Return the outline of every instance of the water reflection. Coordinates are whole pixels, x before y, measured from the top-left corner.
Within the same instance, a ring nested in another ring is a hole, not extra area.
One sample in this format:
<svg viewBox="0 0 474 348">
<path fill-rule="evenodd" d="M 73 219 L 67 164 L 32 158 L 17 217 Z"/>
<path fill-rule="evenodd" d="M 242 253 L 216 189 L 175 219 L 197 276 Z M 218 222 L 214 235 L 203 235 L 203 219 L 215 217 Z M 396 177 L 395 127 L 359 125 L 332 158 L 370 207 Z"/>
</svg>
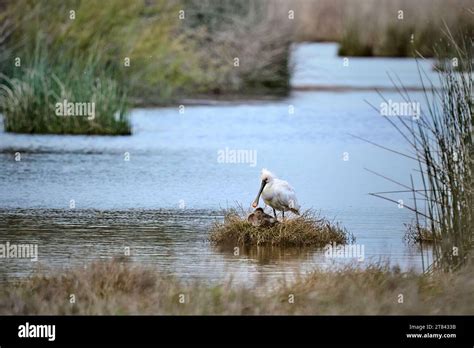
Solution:
<svg viewBox="0 0 474 348">
<path fill-rule="evenodd" d="M 258 265 L 273 265 L 281 263 L 290 263 L 295 262 L 298 264 L 302 261 L 309 260 L 317 253 L 322 254 L 321 250 L 317 248 L 303 247 L 283 247 L 270 245 L 252 246 L 213 246 L 213 250 L 224 254 L 243 257 L 251 260 L 255 260 Z"/>
</svg>

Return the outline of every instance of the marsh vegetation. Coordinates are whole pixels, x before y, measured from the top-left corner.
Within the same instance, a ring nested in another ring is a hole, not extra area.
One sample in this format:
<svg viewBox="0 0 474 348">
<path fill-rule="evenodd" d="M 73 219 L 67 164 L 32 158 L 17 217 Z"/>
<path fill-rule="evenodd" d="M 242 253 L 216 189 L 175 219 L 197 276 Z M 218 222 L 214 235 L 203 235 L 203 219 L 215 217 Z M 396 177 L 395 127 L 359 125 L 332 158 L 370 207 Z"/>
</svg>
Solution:
<svg viewBox="0 0 474 348">
<path fill-rule="evenodd" d="M 468 0 L 457 0 L 448 2 L 440 0 L 421 0 L 417 1 L 401 0 L 369 0 L 353 1 L 347 0 L 317 1 L 295 0 L 289 6 L 286 2 L 287 9 L 292 8 L 299 16 L 294 34 L 295 40 L 300 41 L 335 41 L 340 43 L 339 54 L 343 56 L 413 57 L 417 55 L 417 51 L 426 57 L 432 57 L 436 55 L 435 48 L 446 47 L 443 43 L 444 35 L 442 30 L 444 23 L 448 25 L 457 39 L 466 34 L 473 35 L 474 25 L 472 19 L 472 3 Z"/>
<path fill-rule="evenodd" d="M 474 310 L 474 285 L 472 262 L 457 273 L 439 273 L 427 275 L 393 269 L 383 264 L 374 264 L 364 270 L 352 265 L 340 270 L 318 270 L 298 276 L 294 282 L 283 282 L 260 291 L 227 282 L 221 285 L 214 286 L 201 282 L 182 282 L 172 276 L 125 262 L 116 260 L 97 262 L 59 274 L 47 276 L 39 274 L 21 282 L 5 284 L 0 290 L 0 313 L 20 315 L 68 315 L 72 314 L 83 315 L 163 314 L 168 315 L 243 315 L 288 314 L 313 315 L 332 314 L 370 315 L 403 314 L 413 315 L 428 314 L 472 314 Z M 71 304 L 71 294 L 75 294 L 75 300 Z"/>
<path fill-rule="evenodd" d="M 325 1 L 232 1 L 162 0 L 144 1 L 103 0 L 99 10 L 91 0 L 46 1 L 4 0 L 0 2 L 0 39 L 1 85 L 0 110 L 6 119 L 7 131 L 24 133 L 127 134 L 131 132 L 127 110 L 132 106 L 168 105 L 194 98 L 225 98 L 288 95 L 292 70 L 289 61 L 291 43 L 302 41 L 336 41 L 340 43 L 340 54 L 346 56 L 411 56 L 416 50 L 426 56 L 434 55 L 433 48 L 439 44 L 441 22 L 446 21 L 456 32 L 472 33 L 473 28 L 468 11 L 468 2 L 463 0 L 448 3 L 441 1 L 364 1 L 355 3 L 347 0 Z M 100 110 L 93 121 L 82 118 L 58 118 L 54 112 L 54 104 L 66 98 L 73 102 L 94 102 Z M 399 18 L 398 11 L 403 11 L 403 19 Z"/>
<path fill-rule="evenodd" d="M 284 95 L 288 92 L 290 72 L 288 62 L 290 40 L 284 25 L 276 23 L 277 12 L 268 10 L 268 1 L 254 2 L 246 0 L 237 2 L 231 1 L 214 2 L 157 0 L 153 1 L 103 1 L 98 9 L 93 1 L 7 1 L 2 2 L 0 37 L 1 86 L 0 111 L 4 114 L 7 131 L 26 133 L 125 134 L 131 133 L 127 112 L 131 105 L 165 105 L 183 99 L 200 95 L 231 94 L 267 94 Z M 94 102 L 99 110 L 95 120 L 62 118 L 54 114 L 54 104 L 65 99 L 74 102 Z"/>
<path fill-rule="evenodd" d="M 302 215 L 288 218 L 273 225 L 265 227 L 261 226 L 253 226 L 247 219 L 247 214 L 245 212 L 232 209 L 225 212 L 224 222 L 217 221 L 211 229 L 209 238 L 212 243 L 219 245 L 263 245 L 294 246 L 308 246 L 323 247 L 329 243 L 344 244 L 353 242 L 354 238 L 348 231 L 335 222 L 332 222 L 311 211 L 306 211 Z"/>
<path fill-rule="evenodd" d="M 444 30 L 445 39 L 456 53 L 456 64 L 451 60 L 446 60 L 444 55 L 438 54 L 438 64 L 444 67 L 438 71 L 441 88 L 435 88 L 434 83 L 420 71 L 420 78 L 423 83 L 425 101 L 427 106 L 416 120 L 407 120 L 402 117 L 386 118 L 394 128 L 402 137 L 410 149 L 410 153 L 398 153 L 416 161 L 418 167 L 410 177 L 410 184 L 396 183 L 404 190 L 413 194 L 410 210 L 414 212 L 416 220 L 414 225 L 418 235 L 414 239 L 422 245 L 425 238 L 434 244 L 434 262 L 430 268 L 441 268 L 447 271 L 457 269 L 466 263 L 473 248 L 474 235 L 473 206 L 474 202 L 473 187 L 474 152 L 473 133 L 473 61 L 472 52 L 473 38 L 469 35 L 460 40 L 453 36 L 447 25 Z M 403 86 L 402 82 L 394 83 L 401 97 L 406 102 L 413 102 L 413 98 Z M 413 176 L 419 177 L 420 187 L 415 187 Z M 373 194 L 386 199 L 383 195 Z"/>
</svg>

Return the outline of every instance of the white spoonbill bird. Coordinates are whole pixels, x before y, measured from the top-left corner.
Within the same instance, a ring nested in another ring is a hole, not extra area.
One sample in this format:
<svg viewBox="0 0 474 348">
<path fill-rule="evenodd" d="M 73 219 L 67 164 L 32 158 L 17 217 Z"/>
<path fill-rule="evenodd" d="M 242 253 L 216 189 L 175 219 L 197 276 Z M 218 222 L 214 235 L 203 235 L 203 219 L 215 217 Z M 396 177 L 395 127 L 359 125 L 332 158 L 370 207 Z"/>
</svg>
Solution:
<svg viewBox="0 0 474 348">
<path fill-rule="evenodd" d="M 299 215 L 299 205 L 293 188 L 286 181 L 279 179 L 269 171 L 266 169 L 262 169 L 261 176 L 261 186 L 256 198 L 252 205 L 255 209 L 258 205 L 260 196 L 261 195 L 266 205 L 268 205 L 273 208 L 274 215 L 276 219 L 276 210 L 282 211 L 282 216 L 284 219 L 284 211 L 290 211 Z"/>
</svg>

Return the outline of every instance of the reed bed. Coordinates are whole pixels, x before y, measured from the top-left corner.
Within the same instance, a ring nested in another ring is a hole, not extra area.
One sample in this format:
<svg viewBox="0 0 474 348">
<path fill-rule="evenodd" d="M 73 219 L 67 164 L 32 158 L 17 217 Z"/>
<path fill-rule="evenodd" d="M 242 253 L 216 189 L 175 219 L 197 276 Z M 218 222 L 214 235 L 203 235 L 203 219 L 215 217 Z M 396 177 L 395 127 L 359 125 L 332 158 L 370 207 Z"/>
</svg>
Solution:
<svg viewBox="0 0 474 348">
<path fill-rule="evenodd" d="M 445 66 L 440 76 L 442 85 L 440 91 L 432 90 L 430 100 L 434 100 L 429 106 L 427 113 L 410 133 L 413 137 L 413 147 L 416 152 L 424 187 L 424 196 L 427 200 L 427 210 L 429 218 L 428 227 L 431 231 L 435 231 L 439 238 L 435 238 L 435 250 L 437 265 L 447 270 L 458 267 L 466 263 L 469 254 L 472 250 L 474 241 L 474 216 L 472 207 L 474 203 L 473 180 L 474 147 L 473 138 L 474 121 L 472 116 L 473 108 L 473 77 L 472 36 L 467 37 L 466 41 L 460 42 L 454 38 L 447 28 L 447 35 L 457 54 L 462 73 L 457 72 L 451 61 L 444 61 Z M 417 218 L 421 213 L 417 209 Z"/>
<path fill-rule="evenodd" d="M 403 155 L 416 161 L 418 169 L 415 174 L 419 176 L 422 187 L 415 188 L 412 175 L 410 185 L 400 184 L 405 190 L 413 195 L 413 206 L 405 206 L 415 213 L 416 221 L 415 225 L 418 230 L 419 241 L 423 241 L 422 235 L 424 230 L 429 230 L 433 237 L 434 262 L 430 269 L 441 268 L 447 271 L 455 270 L 466 263 L 473 248 L 474 237 L 473 192 L 473 154 L 474 150 L 473 137 L 474 122 L 472 117 L 473 105 L 473 77 L 472 36 L 467 36 L 462 40 L 456 39 L 446 26 L 444 33 L 447 41 L 456 53 L 456 65 L 452 59 L 447 60 L 443 54 L 438 54 L 439 64 L 443 65 L 443 69 L 438 70 L 441 85 L 439 89 L 420 72 L 423 85 L 426 108 L 421 110 L 421 115 L 417 120 L 407 119 L 402 116 L 394 118 L 386 118 L 403 138 L 411 149 L 411 153 Z M 408 91 L 404 89 L 402 84 L 394 82 L 404 102 L 415 102 Z M 373 195 L 390 200 L 382 194 L 374 193 Z"/>
<path fill-rule="evenodd" d="M 319 1 L 303 0 L 296 0 L 291 2 L 277 1 L 274 5 L 294 10 L 296 14 L 294 37 L 295 41 L 336 41 L 340 43 L 339 55 L 344 56 L 392 56 L 399 57 L 414 56 L 416 50 L 426 56 L 435 56 L 435 47 L 440 45 L 440 41 L 443 37 L 442 28 L 444 21 L 456 33 L 469 33 L 472 37 L 474 28 L 471 11 L 472 3 L 468 0 L 456 0 L 448 2 L 441 0 L 421 0 L 417 1 L 403 0 L 362 0 L 358 1 L 344 0 L 323 0 Z"/>
<path fill-rule="evenodd" d="M 76 68 L 64 73 L 49 69 L 44 62 L 37 61 L 33 67 L 25 70 L 21 77 L 10 78 L 4 75 L 0 77 L 0 108 L 4 115 L 4 129 L 9 132 L 28 133 L 108 135 L 127 135 L 132 133 L 128 118 L 128 105 L 125 92 L 121 90 L 116 81 L 104 75 L 98 77 L 92 68 L 79 72 Z M 85 103 L 90 106 L 80 110 L 85 114 L 79 115 L 70 115 L 58 114 L 57 104 L 64 104 L 65 100 L 68 103 Z"/>
</svg>

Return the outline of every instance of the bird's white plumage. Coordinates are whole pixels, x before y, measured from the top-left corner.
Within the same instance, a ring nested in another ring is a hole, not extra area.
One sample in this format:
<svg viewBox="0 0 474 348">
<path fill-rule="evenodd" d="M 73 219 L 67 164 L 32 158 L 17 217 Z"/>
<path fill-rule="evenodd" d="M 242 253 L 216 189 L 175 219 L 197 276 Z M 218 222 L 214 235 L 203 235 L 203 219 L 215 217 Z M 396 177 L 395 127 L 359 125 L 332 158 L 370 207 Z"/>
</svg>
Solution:
<svg viewBox="0 0 474 348">
<path fill-rule="evenodd" d="M 261 175 L 261 179 L 268 181 L 264 188 L 262 192 L 262 197 L 265 203 L 266 204 L 275 209 L 281 211 L 289 211 L 289 210 L 298 212 L 300 207 L 298 203 L 294 189 L 290 186 L 288 182 L 278 178 L 269 171 L 263 168 Z"/>
</svg>

